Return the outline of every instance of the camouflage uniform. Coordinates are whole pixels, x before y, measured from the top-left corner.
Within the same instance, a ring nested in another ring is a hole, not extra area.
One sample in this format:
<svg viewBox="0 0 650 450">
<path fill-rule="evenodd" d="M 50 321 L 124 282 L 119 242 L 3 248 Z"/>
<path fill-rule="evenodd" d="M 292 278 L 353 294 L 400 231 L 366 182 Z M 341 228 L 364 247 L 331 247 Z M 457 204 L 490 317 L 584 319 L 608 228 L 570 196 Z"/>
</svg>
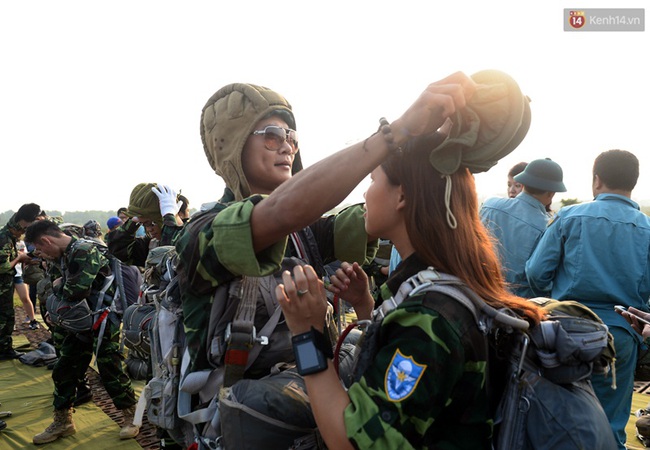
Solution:
<svg viewBox="0 0 650 450">
<path fill-rule="evenodd" d="M 469 312 L 463 306 L 441 294 L 429 292 L 415 295 L 404 302 L 381 322 L 373 325 L 366 336 L 357 369 L 357 381 L 353 383 L 348 392 L 351 403 L 345 410 L 344 417 L 348 437 L 357 448 L 438 448 L 489 449 L 492 426 L 486 383 L 487 342 Z M 404 280 L 427 267 L 413 255 L 406 260 L 382 288 L 382 297 L 387 298 L 397 291 Z M 443 310 L 456 320 L 447 321 L 442 314 Z M 428 306 L 422 305 L 426 295 Z"/>
<path fill-rule="evenodd" d="M 176 224 L 176 220 L 174 214 L 166 214 L 163 218 L 163 226 L 161 232 L 161 240 L 152 239 L 150 236 L 136 237 L 136 233 L 140 225 L 136 222 L 129 219 L 117 228 L 106 235 L 105 237 L 109 252 L 126 264 L 144 267 L 149 251 L 154 247 L 171 245 L 174 239 L 183 227 Z"/>
<path fill-rule="evenodd" d="M 16 240 L 9 228 L 12 224 L 10 218 L 10 223 L 8 223 L 0 229 L 0 353 L 10 352 L 12 349 L 12 335 L 15 323 L 15 315 L 13 303 L 15 270 L 11 265 L 11 261 L 17 257 Z"/>
<path fill-rule="evenodd" d="M 194 216 L 177 239 L 176 246 L 179 257 L 180 284 L 186 340 L 192 363 L 191 371 L 209 368 L 206 348 L 207 332 L 213 295 L 216 288 L 243 275 L 260 277 L 270 275 L 279 270 L 284 256 L 299 256 L 295 246 L 299 244 L 302 253 L 307 255 L 308 263 L 312 264 L 319 275 L 324 276 L 323 264 L 338 259 L 349 261 L 370 261 L 376 252 L 376 242 L 370 245 L 365 230 L 362 206 L 358 205 L 347 208 L 336 215 L 323 218 L 300 232 L 292 234 L 292 239 L 281 241 L 258 253 L 253 250 L 250 225 L 250 219 L 253 208 L 264 197 L 256 195 L 236 203 L 231 191 L 227 188 L 225 194 L 213 210 L 202 214 L 211 214 L 210 220 L 204 221 L 201 214 Z M 261 354 L 270 350 L 264 347 Z"/>
<path fill-rule="evenodd" d="M 60 295 L 71 301 L 77 301 L 88 297 L 91 292 L 100 290 L 104 283 L 105 277 L 110 275 L 110 264 L 108 259 L 99 251 L 94 243 L 73 237 L 71 242 L 60 261 L 63 276 L 62 283 L 56 290 L 56 295 Z M 52 376 L 55 387 L 53 407 L 58 410 L 69 408 L 73 404 L 79 380 L 83 379 L 91 361 L 93 349 L 96 345 L 99 331 L 91 331 L 80 333 L 64 331 L 60 347 L 60 357 L 54 367 Z M 109 315 L 101 344 L 98 351 L 97 366 L 104 386 L 118 409 L 125 409 L 135 405 L 135 397 L 130 380 L 126 375 L 119 343 L 119 321 Z"/>
</svg>

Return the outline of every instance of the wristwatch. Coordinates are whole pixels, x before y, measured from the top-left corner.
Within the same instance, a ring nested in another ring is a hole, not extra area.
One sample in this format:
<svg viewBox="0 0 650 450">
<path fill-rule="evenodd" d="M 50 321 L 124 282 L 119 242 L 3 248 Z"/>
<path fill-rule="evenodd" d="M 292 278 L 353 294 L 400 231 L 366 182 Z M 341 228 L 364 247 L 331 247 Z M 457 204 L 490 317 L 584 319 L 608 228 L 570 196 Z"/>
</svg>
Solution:
<svg viewBox="0 0 650 450">
<path fill-rule="evenodd" d="M 298 373 L 303 376 L 317 373 L 326 370 L 328 364 L 327 360 L 333 358 L 332 346 L 324 334 L 311 327 L 310 331 L 292 337 L 292 341 L 294 353 L 296 360 Z"/>
</svg>

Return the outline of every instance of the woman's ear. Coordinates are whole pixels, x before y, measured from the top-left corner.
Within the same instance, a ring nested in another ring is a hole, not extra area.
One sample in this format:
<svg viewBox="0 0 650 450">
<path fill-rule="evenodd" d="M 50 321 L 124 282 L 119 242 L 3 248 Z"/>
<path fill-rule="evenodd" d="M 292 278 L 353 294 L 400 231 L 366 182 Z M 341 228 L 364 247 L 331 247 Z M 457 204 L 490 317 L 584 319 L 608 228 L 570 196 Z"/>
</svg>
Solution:
<svg viewBox="0 0 650 450">
<path fill-rule="evenodd" d="M 405 207 L 405 197 L 403 187 L 402 185 L 399 185 L 397 189 L 397 194 L 396 210 L 400 211 L 404 209 Z"/>
</svg>

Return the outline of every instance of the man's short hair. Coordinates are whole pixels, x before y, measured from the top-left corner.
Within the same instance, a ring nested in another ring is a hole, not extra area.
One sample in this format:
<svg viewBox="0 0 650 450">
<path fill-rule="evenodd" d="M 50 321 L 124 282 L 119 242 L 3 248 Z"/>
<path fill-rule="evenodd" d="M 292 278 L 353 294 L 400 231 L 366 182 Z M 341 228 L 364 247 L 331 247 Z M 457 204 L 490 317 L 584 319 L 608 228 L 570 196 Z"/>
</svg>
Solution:
<svg viewBox="0 0 650 450">
<path fill-rule="evenodd" d="M 122 213 L 127 214 L 128 207 L 122 207 L 118 209 L 116 215 L 118 216 Z"/>
<path fill-rule="evenodd" d="M 34 203 L 29 203 L 21 206 L 18 210 L 16 214 L 16 221 L 22 221 L 31 222 L 35 221 L 37 217 L 44 214 L 39 205 Z"/>
<path fill-rule="evenodd" d="M 611 189 L 627 191 L 632 191 L 636 185 L 639 175 L 639 162 L 636 156 L 628 151 L 615 149 L 601 153 L 595 160 L 593 168 L 593 176 L 597 175 L 606 186 Z"/>
<path fill-rule="evenodd" d="M 548 192 L 552 192 L 554 191 L 550 191 L 534 188 L 530 186 L 524 185 L 524 191 L 531 195 L 542 195 L 547 193 Z"/>
<path fill-rule="evenodd" d="M 24 241 L 29 243 L 33 243 L 38 240 L 45 235 L 54 237 L 58 237 L 64 234 L 63 233 L 57 224 L 49 220 L 40 220 L 36 221 L 26 228 Z"/>
<path fill-rule="evenodd" d="M 520 162 L 516 164 L 509 170 L 508 175 L 509 177 L 513 177 L 524 171 L 528 163 L 526 162 Z"/>
</svg>

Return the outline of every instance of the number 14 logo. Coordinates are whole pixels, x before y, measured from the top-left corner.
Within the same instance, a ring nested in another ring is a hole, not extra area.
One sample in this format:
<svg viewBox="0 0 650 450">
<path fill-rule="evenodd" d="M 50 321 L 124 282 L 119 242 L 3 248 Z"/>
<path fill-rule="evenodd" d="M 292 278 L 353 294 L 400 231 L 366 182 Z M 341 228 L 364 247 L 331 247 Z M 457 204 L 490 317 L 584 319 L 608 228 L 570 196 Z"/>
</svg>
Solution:
<svg viewBox="0 0 650 450">
<path fill-rule="evenodd" d="M 585 25 L 586 21 L 586 17 L 584 11 L 570 11 L 569 14 L 569 23 L 571 27 L 576 28 L 576 29 L 581 28 Z"/>
</svg>

